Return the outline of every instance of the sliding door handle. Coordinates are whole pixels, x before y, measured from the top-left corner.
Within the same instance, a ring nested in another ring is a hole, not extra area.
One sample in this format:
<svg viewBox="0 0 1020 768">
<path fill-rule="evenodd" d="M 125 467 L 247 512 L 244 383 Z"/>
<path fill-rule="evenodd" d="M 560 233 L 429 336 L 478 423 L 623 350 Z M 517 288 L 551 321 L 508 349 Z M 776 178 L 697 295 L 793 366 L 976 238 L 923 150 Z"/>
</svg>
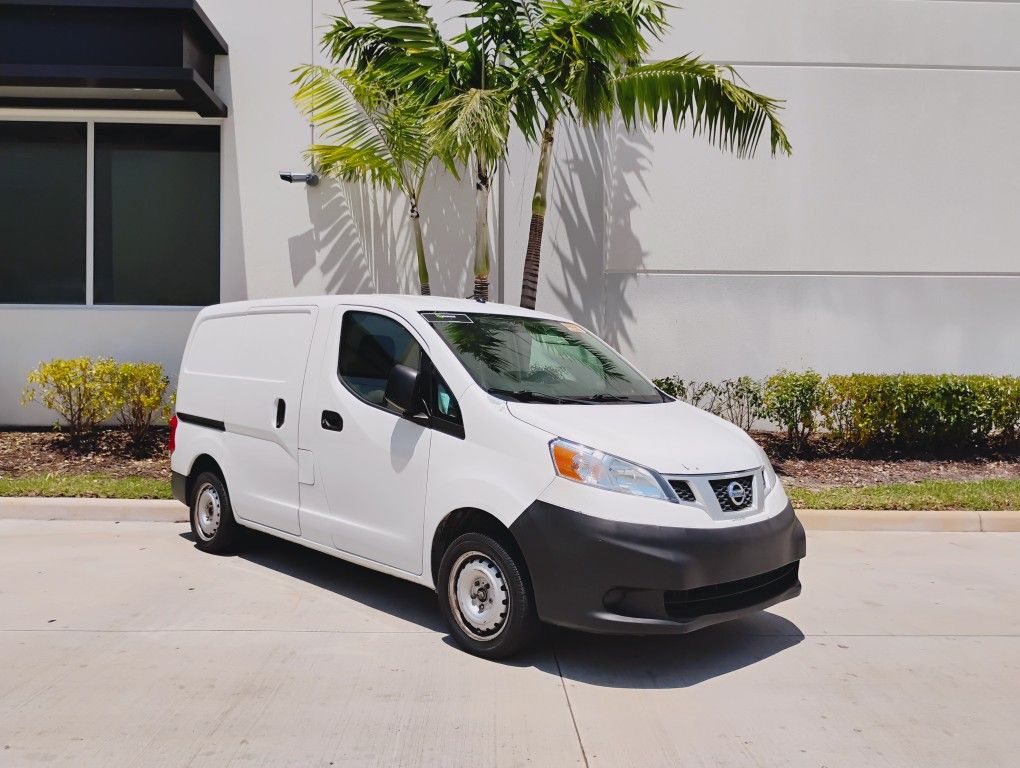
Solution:
<svg viewBox="0 0 1020 768">
<path fill-rule="evenodd" d="M 343 420 L 339 413 L 325 409 L 321 414 L 321 419 L 320 423 L 323 430 L 341 432 L 343 428 Z"/>
<path fill-rule="evenodd" d="M 276 406 L 276 416 L 275 425 L 277 429 L 281 428 L 284 424 L 286 412 L 286 403 L 282 398 L 278 398 Z"/>
</svg>

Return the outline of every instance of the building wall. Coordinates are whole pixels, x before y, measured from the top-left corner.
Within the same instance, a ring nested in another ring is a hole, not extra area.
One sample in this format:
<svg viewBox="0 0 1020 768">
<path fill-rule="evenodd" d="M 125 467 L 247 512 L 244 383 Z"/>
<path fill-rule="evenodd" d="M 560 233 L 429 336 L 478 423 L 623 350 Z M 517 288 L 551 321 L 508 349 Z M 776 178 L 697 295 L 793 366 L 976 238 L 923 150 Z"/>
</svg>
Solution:
<svg viewBox="0 0 1020 768">
<path fill-rule="evenodd" d="M 602 333 L 649 374 L 712 378 L 811 366 L 821 371 L 943 371 L 1020 373 L 1020 266 L 1020 145 L 1014 140 L 1020 109 L 1020 4 L 921 0 L 689 0 L 673 12 L 674 32 L 654 52 L 659 58 L 699 50 L 709 60 L 735 63 L 751 88 L 788 100 L 784 116 L 796 152 L 792 158 L 737 160 L 683 134 L 561 128 L 557 140 L 538 306 L 576 318 Z M 311 131 L 290 104 L 292 66 L 321 59 L 316 43 L 337 4 L 332 0 L 202 1 L 202 6 L 229 44 L 231 53 L 217 62 L 216 88 L 231 110 L 222 128 L 222 300 L 317 293 L 414 291 L 416 280 L 403 199 L 328 181 L 313 189 L 279 181 L 279 170 L 302 170 Z M 51 414 L 17 405 L 24 375 L 42 359 L 85 353 L 155 361 L 175 372 L 195 309 L 0 306 L 0 423 L 48 424 Z M 467 295 L 473 227 L 472 184 L 436 174 L 422 205 L 436 294 Z M 515 137 L 507 168 L 497 181 L 492 244 L 502 263 L 494 271 L 494 294 L 518 302 L 535 154 Z M 441 13 L 451 18 L 461 6 L 450 2 Z"/>
<path fill-rule="evenodd" d="M 834 0 L 694 2 L 676 16 L 675 32 L 657 53 L 703 50 L 709 60 L 735 63 L 751 87 L 788 100 L 784 116 L 796 152 L 792 158 L 739 160 L 670 134 L 630 135 L 616 129 L 609 138 L 614 159 L 608 179 L 604 333 L 649 372 L 714 378 L 813 366 L 822 371 L 937 371 L 1019 373 L 1020 227 L 1020 146 L 1013 138 L 1020 113 L 1020 50 L 1014 44 L 1020 25 L 1020 6 L 1010 3 L 874 0 L 850 3 Z"/>
</svg>

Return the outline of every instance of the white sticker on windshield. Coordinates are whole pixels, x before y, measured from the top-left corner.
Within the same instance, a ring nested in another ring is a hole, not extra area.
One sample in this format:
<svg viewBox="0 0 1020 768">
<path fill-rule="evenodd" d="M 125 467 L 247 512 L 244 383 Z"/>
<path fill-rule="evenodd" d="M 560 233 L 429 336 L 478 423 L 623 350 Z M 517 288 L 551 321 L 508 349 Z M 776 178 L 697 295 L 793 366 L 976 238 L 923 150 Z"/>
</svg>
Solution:
<svg viewBox="0 0 1020 768">
<path fill-rule="evenodd" d="M 420 312 L 421 316 L 428 322 L 433 323 L 474 323 L 469 315 L 462 313 L 440 312 Z"/>
<path fill-rule="evenodd" d="M 569 331 L 579 333 L 584 333 L 585 329 L 581 326 L 577 324 L 570 322 L 561 322 L 562 327 Z"/>
</svg>

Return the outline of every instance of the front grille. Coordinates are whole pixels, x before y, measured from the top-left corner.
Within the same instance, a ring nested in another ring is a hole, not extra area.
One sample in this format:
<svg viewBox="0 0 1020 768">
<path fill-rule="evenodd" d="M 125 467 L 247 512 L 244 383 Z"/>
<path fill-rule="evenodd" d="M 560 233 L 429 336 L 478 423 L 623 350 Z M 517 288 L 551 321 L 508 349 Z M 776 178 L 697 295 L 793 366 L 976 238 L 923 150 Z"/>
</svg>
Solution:
<svg viewBox="0 0 1020 768">
<path fill-rule="evenodd" d="M 696 502 L 696 497 L 689 483 L 685 480 L 673 479 L 668 479 L 669 484 L 676 494 L 680 501 L 689 502 Z"/>
<path fill-rule="evenodd" d="M 759 604 L 786 591 L 798 581 L 799 561 L 765 573 L 734 581 L 686 590 L 671 590 L 664 593 L 665 609 L 668 615 L 675 619 L 685 619 L 738 610 Z"/>
<path fill-rule="evenodd" d="M 712 480 L 709 482 L 723 512 L 736 512 L 750 507 L 753 502 L 753 475 Z"/>
</svg>

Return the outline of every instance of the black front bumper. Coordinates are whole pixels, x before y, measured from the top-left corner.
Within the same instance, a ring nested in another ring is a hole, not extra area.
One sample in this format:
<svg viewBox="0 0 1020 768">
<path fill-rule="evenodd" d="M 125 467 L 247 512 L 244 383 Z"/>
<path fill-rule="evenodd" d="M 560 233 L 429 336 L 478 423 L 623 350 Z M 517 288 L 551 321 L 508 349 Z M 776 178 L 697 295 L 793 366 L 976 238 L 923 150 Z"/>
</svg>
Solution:
<svg viewBox="0 0 1020 768">
<path fill-rule="evenodd" d="M 758 523 L 711 529 L 678 528 L 609 521 L 536 500 L 511 527 L 529 568 L 539 617 L 546 622 L 589 631 L 622 634 L 683 633 L 769 607 L 800 593 L 798 566 L 806 551 L 805 532 L 789 503 L 779 515 Z"/>
</svg>

